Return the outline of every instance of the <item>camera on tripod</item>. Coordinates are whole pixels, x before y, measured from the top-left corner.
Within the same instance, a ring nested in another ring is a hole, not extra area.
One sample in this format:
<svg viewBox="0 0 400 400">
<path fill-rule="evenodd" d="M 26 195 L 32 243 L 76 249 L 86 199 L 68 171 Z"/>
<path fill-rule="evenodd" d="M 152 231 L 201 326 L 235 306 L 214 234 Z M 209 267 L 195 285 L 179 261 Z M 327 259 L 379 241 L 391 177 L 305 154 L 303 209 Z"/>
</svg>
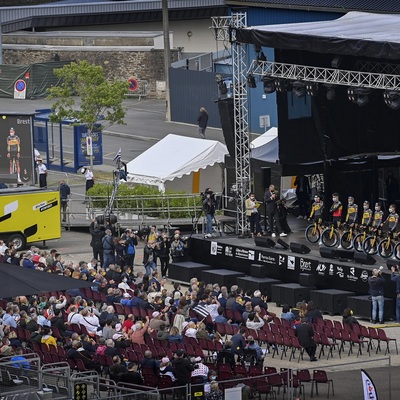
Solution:
<svg viewBox="0 0 400 400">
<path fill-rule="evenodd" d="M 215 200 L 215 196 L 213 191 L 209 188 L 208 187 L 205 191 L 200 193 L 201 197 L 202 195 L 202 200 L 211 199 L 211 200 Z"/>
</svg>

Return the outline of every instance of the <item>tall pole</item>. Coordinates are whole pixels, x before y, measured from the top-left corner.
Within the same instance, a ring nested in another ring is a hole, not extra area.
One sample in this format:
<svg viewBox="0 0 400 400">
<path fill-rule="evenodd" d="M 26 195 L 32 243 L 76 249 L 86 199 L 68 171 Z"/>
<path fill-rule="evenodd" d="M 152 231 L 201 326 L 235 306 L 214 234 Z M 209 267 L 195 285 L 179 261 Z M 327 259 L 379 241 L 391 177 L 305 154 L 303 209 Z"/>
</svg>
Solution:
<svg viewBox="0 0 400 400">
<path fill-rule="evenodd" d="M 164 59 L 165 87 L 166 109 L 166 120 L 169 121 L 171 120 L 170 107 L 169 71 L 170 65 L 170 51 L 169 28 L 168 5 L 168 0 L 162 0 L 162 10 L 163 24 L 164 46 Z"/>
<path fill-rule="evenodd" d="M 2 13 L 0 10 L 0 65 L 4 64 L 3 63 L 3 59 L 2 55 L 3 51 L 2 40 Z"/>
</svg>

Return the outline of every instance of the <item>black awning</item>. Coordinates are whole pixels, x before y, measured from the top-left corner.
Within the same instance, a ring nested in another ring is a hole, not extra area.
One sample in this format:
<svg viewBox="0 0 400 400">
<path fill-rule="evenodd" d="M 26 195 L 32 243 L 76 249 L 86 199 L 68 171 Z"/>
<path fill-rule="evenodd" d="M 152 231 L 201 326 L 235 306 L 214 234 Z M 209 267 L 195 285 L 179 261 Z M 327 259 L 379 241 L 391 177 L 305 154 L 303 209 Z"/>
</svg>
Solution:
<svg viewBox="0 0 400 400">
<path fill-rule="evenodd" d="M 332 21 L 325 21 L 258 26 L 238 29 L 235 36 L 239 42 L 252 44 L 280 49 L 299 50 L 317 53 L 327 53 L 341 55 L 351 55 L 357 57 L 366 57 L 396 60 L 400 59 L 400 14 L 379 14 L 359 12 L 349 12 L 344 16 Z"/>
</svg>

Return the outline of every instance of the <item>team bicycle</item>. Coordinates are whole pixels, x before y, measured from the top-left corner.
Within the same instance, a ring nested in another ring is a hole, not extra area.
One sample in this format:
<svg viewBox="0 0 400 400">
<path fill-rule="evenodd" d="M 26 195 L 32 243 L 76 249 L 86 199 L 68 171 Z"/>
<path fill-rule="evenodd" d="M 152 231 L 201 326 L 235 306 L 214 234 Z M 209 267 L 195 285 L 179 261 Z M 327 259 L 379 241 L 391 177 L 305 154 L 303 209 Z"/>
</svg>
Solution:
<svg viewBox="0 0 400 400">
<path fill-rule="evenodd" d="M 396 230 L 399 218 L 394 205 L 389 205 L 389 214 L 384 221 L 380 203 L 376 203 L 374 211 L 369 208 L 369 202 L 365 201 L 363 205 L 362 218 L 359 224 L 357 222 L 358 212 L 358 208 L 351 195 L 348 199 L 347 212 L 345 218 L 345 222 L 342 222 L 342 216 L 343 206 L 339 200 L 339 195 L 335 192 L 332 197 L 333 202 L 330 212 L 333 219 L 329 222 L 323 222 L 323 203 L 319 195 L 314 196 L 314 201 L 309 219 L 313 223 L 306 227 L 305 234 L 306 240 L 311 243 L 317 243 L 331 248 L 336 247 L 348 250 L 352 250 L 370 255 L 375 255 L 379 254 L 382 258 L 390 258 L 394 257 L 400 261 L 400 233 Z"/>
</svg>

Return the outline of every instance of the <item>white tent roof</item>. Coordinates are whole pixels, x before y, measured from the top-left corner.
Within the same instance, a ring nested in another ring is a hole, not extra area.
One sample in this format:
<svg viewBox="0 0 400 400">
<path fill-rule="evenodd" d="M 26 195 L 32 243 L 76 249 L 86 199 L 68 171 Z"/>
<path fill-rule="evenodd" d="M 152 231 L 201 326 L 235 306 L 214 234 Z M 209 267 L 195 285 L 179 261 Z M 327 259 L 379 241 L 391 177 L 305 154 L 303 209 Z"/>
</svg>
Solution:
<svg viewBox="0 0 400 400">
<path fill-rule="evenodd" d="M 164 183 L 191 173 L 200 169 L 204 169 L 216 163 L 224 162 L 224 158 L 228 151 L 226 146 L 218 141 L 193 138 L 169 134 L 146 151 L 127 164 L 128 176 L 128 181 L 141 184 L 156 185 L 162 190 L 164 190 Z"/>
<path fill-rule="evenodd" d="M 252 141 L 250 146 L 251 150 L 251 157 L 259 160 L 274 163 L 279 159 L 278 129 L 275 127 L 273 127 Z"/>
</svg>

